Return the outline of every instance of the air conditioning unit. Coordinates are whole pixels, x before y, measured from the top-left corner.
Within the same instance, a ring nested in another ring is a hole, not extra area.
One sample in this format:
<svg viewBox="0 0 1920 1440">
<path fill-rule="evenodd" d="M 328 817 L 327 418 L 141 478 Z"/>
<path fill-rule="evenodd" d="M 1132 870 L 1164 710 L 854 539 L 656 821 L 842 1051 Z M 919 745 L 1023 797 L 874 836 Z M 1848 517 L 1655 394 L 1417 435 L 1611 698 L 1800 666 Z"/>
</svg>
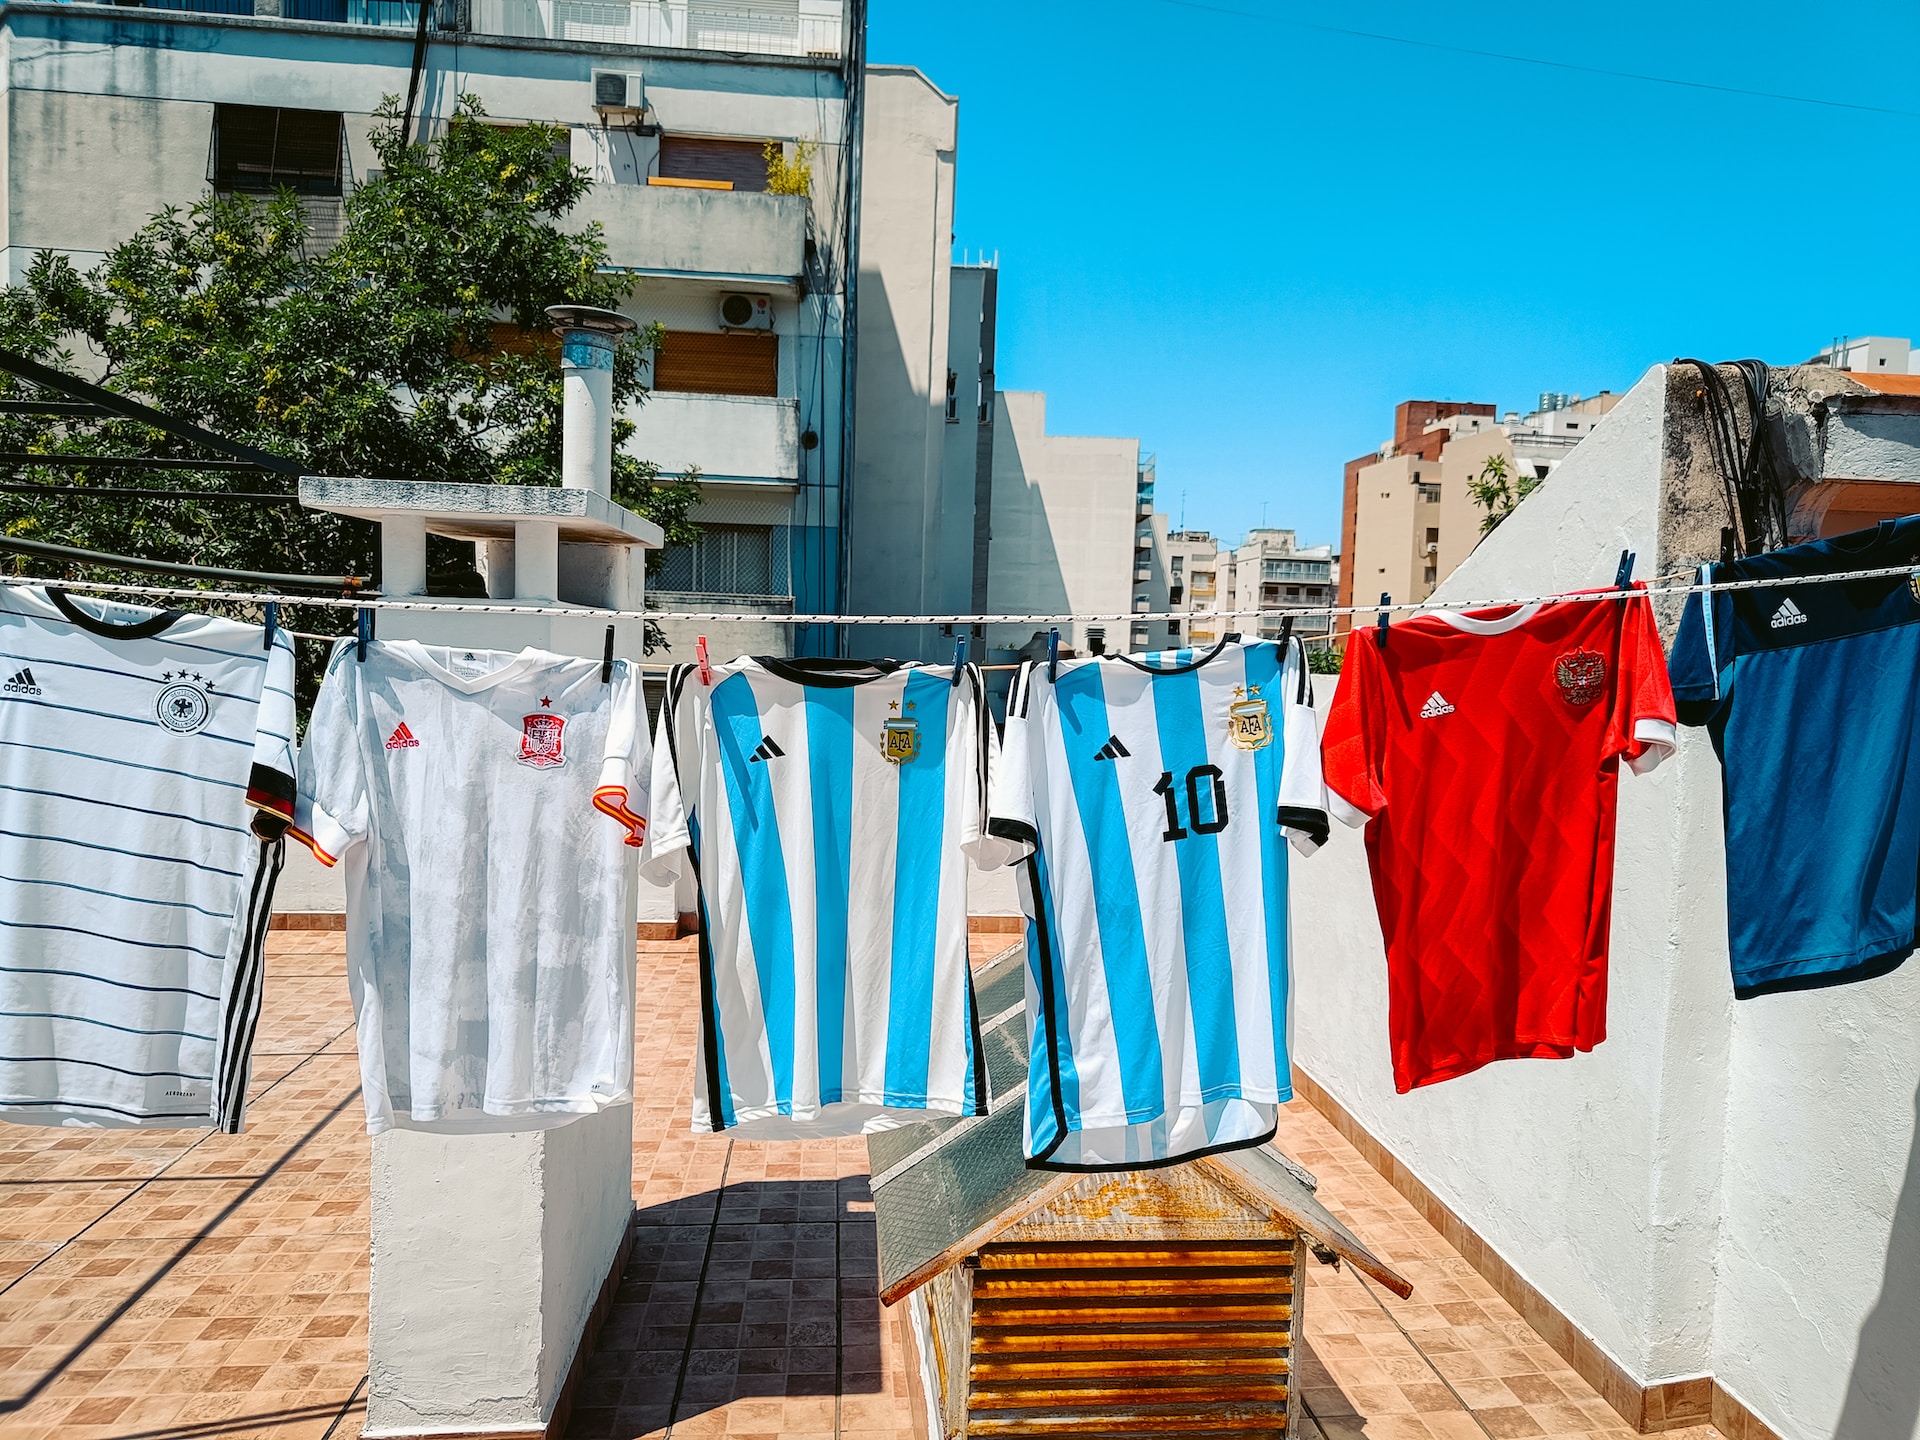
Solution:
<svg viewBox="0 0 1920 1440">
<path fill-rule="evenodd" d="M 723 328 L 743 330 L 772 330 L 773 318 L 770 299 L 766 296 L 735 293 L 724 296 L 720 303 L 720 322 Z"/>
<path fill-rule="evenodd" d="M 593 109 L 603 114 L 610 112 L 643 112 L 645 108 L 643 76 L 637 73 L 603 70 L 594 70 L 590 72 L 593 91 Z"/>
</svg>

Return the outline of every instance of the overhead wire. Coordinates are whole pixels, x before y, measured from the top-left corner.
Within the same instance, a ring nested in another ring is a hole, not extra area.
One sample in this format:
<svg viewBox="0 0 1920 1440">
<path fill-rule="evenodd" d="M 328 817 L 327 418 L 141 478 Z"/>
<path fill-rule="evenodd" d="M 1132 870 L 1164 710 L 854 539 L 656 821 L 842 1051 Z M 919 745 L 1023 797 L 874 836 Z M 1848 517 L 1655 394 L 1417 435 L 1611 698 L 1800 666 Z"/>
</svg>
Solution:
<svg viewBox="0 0 1920 1440">
<path fill-rule="evenodd" d="M 1920 587 L 1920 568 L 1910 564 L 1821 574 L 1674 583 L 1675 577 L 1662 575 L 1655 584 L 1470 600 L 1433 600 L 1356 605 L 1168 612 L 889 615 L 883 614 L 785 614 L 652 610 L 620 610 L 550 604 L 364 595 L 342 597 L 86 581 L 35 577 L 5 577 L 5 583 L 20 586 L 47 586 L 80 592 L 246 604 L 272 603 L 330 609 L 553 617 L 597 621 L 624 620 L 684 623 L 723 623 L 855 625 L 1055 625 L 1059 624 L 1223 620 L 1266 617 L 1370 616 L 1381 613 L 1435 613 L 1598 602 L 1613 599 L 1731 592 L 1902 577 Z"/>
</svg>

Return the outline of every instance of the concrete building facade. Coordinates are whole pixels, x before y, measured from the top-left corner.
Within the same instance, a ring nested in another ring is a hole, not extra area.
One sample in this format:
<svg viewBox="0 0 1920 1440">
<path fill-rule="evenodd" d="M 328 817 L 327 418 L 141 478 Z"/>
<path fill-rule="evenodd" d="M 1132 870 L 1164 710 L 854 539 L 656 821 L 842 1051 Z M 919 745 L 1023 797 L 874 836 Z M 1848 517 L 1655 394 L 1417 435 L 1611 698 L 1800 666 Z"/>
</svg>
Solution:
<svg viewBox="0 0 1920 1440">
<path fill-rule="evenodd" d="M 479 94 L 493 122 L 564 125 L 572 158 L 598 182 L 568 221 L 603 225 L 610 269 L 632 279 L 625 313 L 667 329 L 629 449 L 675 475 L 696 467 L 704 479 L 701 545 L 669 555 L 653 591 L 662 605 L 782 612 L 835 609 L 843 596 L 842 506 L 847 413 L 843 400 L 855 158 L 848 131 L 863 13 L 836 0 L 744 0 L 719 8 L 674 0 L 615 0 L 605 5 L 543 5 L 534 0 L 473 0 L 437 10 L 419 70 L 415 136 L 430 138 L 466 91 Z M 165 206 L 189 206 L 207 192 L 296 188 L 322 242 L 338 232 L 347 199 L 371 178 L 370 117 L 384 95 L 406 95 L 413 77 L 415 7 L 392 0 L 259 0 L 243 14 L 18 0 L 0 15 L 0 96 L 5 118 L 0 260 L 10 281 L 44 248 L 90 263 Z M 814 146 L 808 195 L 768 193 L 767 143 L 789 155 Z M 863 207 L 885 239 L 887 205 L 918 206 L 924 197 L 890 190 L 892 175 Z M 786 649 L 788 625 L 775 622 L 732 637 L 744 649 Z"/>
<path fill-rule="evenodd" d="M 1330 634 L 1330 617 L 1324 614 L 1293 613 L 1334 604 L 1334 559 L 1331 544 L 1301 548 L 1294 530 L 1262 527 L 1249 531 L 1245 543 L 1222 555 L 1231 561 L 1223 608 L 1240 612 L 1228 626 L 1250 637 L 1276 639 L 1290 617 L 1292 633 L 1310 641 Z"/>
</svg>

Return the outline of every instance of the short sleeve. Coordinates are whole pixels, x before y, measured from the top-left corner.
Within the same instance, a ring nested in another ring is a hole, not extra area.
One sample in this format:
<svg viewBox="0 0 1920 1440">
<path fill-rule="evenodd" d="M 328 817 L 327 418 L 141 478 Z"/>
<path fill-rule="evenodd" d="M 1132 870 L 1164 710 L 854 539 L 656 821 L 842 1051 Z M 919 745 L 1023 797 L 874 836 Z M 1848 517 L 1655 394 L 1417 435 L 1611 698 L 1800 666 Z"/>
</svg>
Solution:
<svg viewBox="0 0 1920 1440">
<path fill-rule="evenodd" d="M 1006 722 L 990 784 L 987 835 L 1002 843 L 989 855 L 976 860 L 985 869 L 1019 862 L 1036 851 L 1038 839 L 1033 799 L 1034 734 L 1048 689 L 1031 661 L 1018 670 L 1008 696 Z"/>
<path fill-rule="evenodd" d="M 1733 596 L 1729 593 L 1697 590 L 1687 596 L 1668 666 L 1678 722 L 1693 726 L 1706 724 L 1726 698 L 1726 682 L 1732 659 Z M 1702 565 L 1698 579 L 1703 586 L 1712 582 L 1713 566 Z"/>
<path fill-rule="evenodd" d="M 1372 629 L 1356 625 L 1349 633 L 1342 671 L 1321 739 L 1321 764 L 1330 812 L 1348 826 L 1362 826 L 1385 809 L 1389 799 L 1383 788 L 1382 762 L 1384 750 L 1382 693 L 1380 662 Z"/>
<path fill-rule="evenodd" d="M 1620 751 L 1635 774 L 1647 774 L 1674 752 L 1677 744 L 1675 698 L 1649 597 L 1642 593 L 1620 602 L 1624 607 L 1621 642 L 1621 683 L 1617 692 L 1623 707 L 1620 729 Z M 1643 583 L 1635 586 L 1644 592 Z"/>
<path fill-rule="evenodd" d="M 607 741 L 600 777 L 593 798 L 594 807 L 627 828 L 626 845 L 641 848 L 648 829 L 651 748 L 646 730 L 641 687 L 630 664 L 623 660 L 615 663 L 610 677 L 611 707 Z"/>
<path fill-rule="evenodd" d="M 681 665 L 670 672 L 666 694 L 660 707 L 651 754 L 651 778 L 648 790 L 649 812 L 641 858 L 641 873 L 658 883 L 671 883 L 679 878 L 691 837 L 688 808 L 682 782 L 683 765 L 697 775 L 699 737 L 692 697 L 685 692 L 692 665 Z"/>
<path fill-rule="evenodd" d="M 312 713 L 298 768 L 298 791 L 290 833 L 308 847 L 323 866 L 335 866 L 351 845 L 365 837 L 368 827 L 368 787 L 358 735 L 358 692 L 353 674 L 352 641 L 342 641 L 336 646 Z"/>
<path fill-rule="evenodd" d="M 297 797 L 297 764 L 295 756 L 294 652 L 291 638 L 285 631 L 276 629 L 266 659 L 266 670 L 257 716 L 254 752 L 245 799 L 255 812 L 251 828 L 264 840 L 277 840 L 285 833 L 294 816 Z"/>
<path fill-rule="evenodd" d="M 1326 791 L 1323 783 L 1319 729 L 1313 704 L 1312 681 L 1304 647 L 1296 637 L 1289 644 L 1286 662 L 1292 670 L 1283 720 L 1284 751 L 1279 789 L 1277 822 L 1287 830 L 1290 842 L 1302 853 L 1311 853 L 1325 843 L 1329 832 Z"/>
</svg>

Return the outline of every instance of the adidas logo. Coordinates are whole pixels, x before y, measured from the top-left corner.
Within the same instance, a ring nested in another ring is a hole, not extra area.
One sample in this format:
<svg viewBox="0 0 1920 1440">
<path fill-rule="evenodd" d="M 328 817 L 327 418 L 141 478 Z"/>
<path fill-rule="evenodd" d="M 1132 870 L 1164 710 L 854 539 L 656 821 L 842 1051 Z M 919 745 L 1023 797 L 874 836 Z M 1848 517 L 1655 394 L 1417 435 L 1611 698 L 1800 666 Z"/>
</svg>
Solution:
<svg viewBox="0 0 1920 1440">
<path fill-rule="evenodd" d="M 1436 690 L 1429 697 L 1420 710 L 1420 718 L 1434 718 L 1455 712 L 1455 707 L 1444 699 Z"/>
<path fill-rule="evenodd" d="M 419 747 L 419 743 L 403 720 L 394 730 L 384 743 L 387 750 L 396 750 Z"/>
<path fill-rule="evenodd" d="M 765 762 L 778 757 L 783 757 L 785 753 L 771 737 L 765 737 L 761 743 L 749 758 L 749 763 Z"/>
<path fill-rule="evenodd" d="M 1808 622 L 1808 617 L 1789 596 L 1784 599 L 1770 620 L 1770 627 L 1776 629 Z"/>
<path fill-rule="evenodd" d="M 1111 760 L 1123 757 L 1129 757 L 1130 753 L 1118 737 L 1110 735 L 1107 741 L 1096 754 L 1094 758 L 1096 761 Z"/>
<path fill-rule="evenodd" d="M 42 688 L 38 686 L 29 668 L 23 667 L 18 671 L 0 687 L 3 692 L 36 696 L 43 694 Z"/>
</svg>

